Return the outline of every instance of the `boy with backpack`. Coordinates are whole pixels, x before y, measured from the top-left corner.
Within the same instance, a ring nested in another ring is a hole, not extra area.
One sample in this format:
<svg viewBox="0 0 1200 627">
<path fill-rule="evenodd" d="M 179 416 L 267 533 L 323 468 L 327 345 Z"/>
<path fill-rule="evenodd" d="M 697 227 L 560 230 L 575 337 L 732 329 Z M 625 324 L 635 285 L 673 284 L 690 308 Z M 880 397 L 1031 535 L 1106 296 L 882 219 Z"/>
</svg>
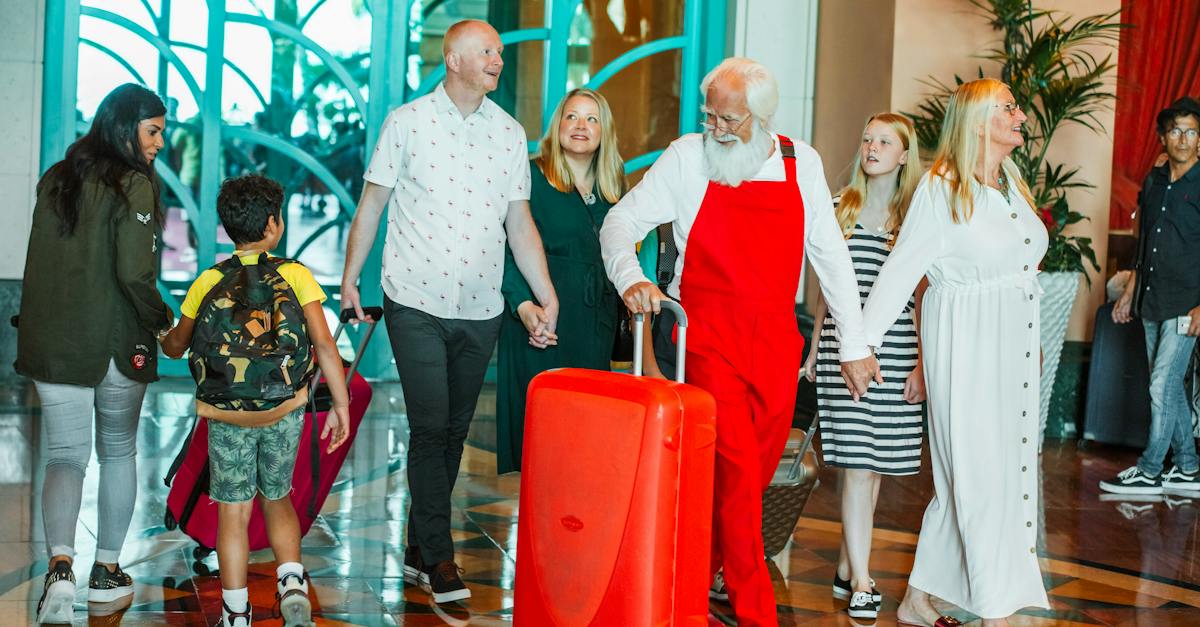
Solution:
<svg viewBox="0 0 1200 627">
<path fill-rule="evenodd" d="M 329 330 L 321 303 L 327 298 L 309 270 L 298 262 L 268 256 L 283 234 L 282 208 L 284 197 L 281 185 L 262 176 L 248 175 L 224 181 L 216 204 L 220 221 L 236 247 L 233 257 L 203 272 L 190 288 L 181 307 L 179 323 L 162 340 L 163 353 L 177 358 L 190 346 L 189 365 L 197 382 L 197 414 L 209 420 L 210 497 L 218 503 L 218 558 L 222 588 L 222 627 L 250 627 L 252 613 L 247 592 L 248 528 L 256 493 L 262 508 L 269 540 L 277 561 L 277 598 L 285 626 L 312 625 L 307 576 L 300 562 L 300 525 L 289 495 L 315 357 L 334 400 L 320 438 L 332 437 L 327 449 L 332 452 L 346 440 L 349 428 L 348 395 L 342 362 Z"/>
</svg>

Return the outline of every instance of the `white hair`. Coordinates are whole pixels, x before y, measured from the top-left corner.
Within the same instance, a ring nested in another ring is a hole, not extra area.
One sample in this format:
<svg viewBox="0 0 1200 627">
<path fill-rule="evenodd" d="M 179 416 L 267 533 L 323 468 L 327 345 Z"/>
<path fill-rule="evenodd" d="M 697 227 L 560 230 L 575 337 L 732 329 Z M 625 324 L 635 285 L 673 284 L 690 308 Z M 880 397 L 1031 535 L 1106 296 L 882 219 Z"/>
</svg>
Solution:
<svg viewBox="0 0 1200 627">
<path fill-rule="evenodd" d="M 745 96 L 747 106 L 753 116 L 757 119 L 764 130 L 770 130 L 772 119 L 778 108 L 779 96 L 777 83 L 771 72 L 763 65 L 751 59 L 742 57 L 731 57 L 724 60 L 704 77 L 700 86 L 701 91 L 706 97 L 710 87 L 713 83 L 731 76 L 736 76 L 744 82 Z"/>
<path fill-rule="evenodd" d="M 744 143 L 734 134 L 717 135 L 713 132 L 705 133 L 703 137 L 705 169 L 709 180 L 731 187 L 737 187 L 743 182 L 752 179 L 762 168 L 774 146 L 774 134 L 754 124 L 751 128 L 751 139 Z"/>
</svg>

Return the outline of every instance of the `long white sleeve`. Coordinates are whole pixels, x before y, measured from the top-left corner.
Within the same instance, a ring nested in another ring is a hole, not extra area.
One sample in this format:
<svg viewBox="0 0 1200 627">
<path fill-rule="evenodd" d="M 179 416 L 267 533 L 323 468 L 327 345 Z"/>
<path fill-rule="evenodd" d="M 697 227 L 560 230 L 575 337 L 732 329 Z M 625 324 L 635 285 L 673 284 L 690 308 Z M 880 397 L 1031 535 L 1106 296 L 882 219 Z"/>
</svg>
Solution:
<svg viewBox="0 0 1200 627">
<path fill-rule="evenodd" d="M 842 361 L 851 361 L 868 357 L 870 353 L 863 330 L 863 323 L 857 279 L 847 244 L 835 217 L 831 195 L 824 177 L 824 172 L 820 157 L 810 148 L 803 151 L 797 151 L 797 177 L 804 203 L 805 217 L 805 240 L 806 254 L 818 277 L 821 290 L 837 328 L 840 346 L 839 356 Z"/>
<path fill-rule="evenodd" d="M 927 174 L 922 179 L 914 195 L 895 245 L 881 269 L 863 309 L 864 327 L 868 344 L 873 347 L 880 346 L 887 331 L 895 322 L 912 296 L 920 280 L 944 249 L 944 228 L 949 219 L 947 189 L 941 178 Z"/>
<path fill-rule="evenodd" d="M 651 230 L 662 224 L 675 221 L 679 212 L 679 206 L 687 196 L 677 190 L 686 180 L 683 161 L 674 142 L 663 153 L 649 169 L 638 184 L 610 209 L 600 230 L 599 236 L 603 261 L 608 276 L 621 295 L 635 283 L 651 280 L 644 276 L 636 255 L 635 246 Z"/>
</svg>

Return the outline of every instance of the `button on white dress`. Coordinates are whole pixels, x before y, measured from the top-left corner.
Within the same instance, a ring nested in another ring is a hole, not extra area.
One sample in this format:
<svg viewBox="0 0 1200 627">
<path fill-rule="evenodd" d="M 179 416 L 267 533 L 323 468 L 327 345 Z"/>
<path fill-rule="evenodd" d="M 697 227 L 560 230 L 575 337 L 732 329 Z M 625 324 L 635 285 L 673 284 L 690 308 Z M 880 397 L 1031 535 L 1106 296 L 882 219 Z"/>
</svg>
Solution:
<svg viewBox="0 0 1200 627">
<path fill-rule="evenodd" d="M 1026 606 L 1049 607 L 1036 554 L 1038 500 L 1039 294 L 1036 271 L 1049 243 L 1046 229 L 1014 185 L 1008 202 L 998 190 L 976 184 L 974 213 L 969 221 L 952 222 L 949 202 L 950 188 L 942 178 L 926 174 L 917 190 L 894 249 L 884 265 L 863 311 L 868 342 L 876 347 L 902 311 L 921 277 L 927 274 L 930 284 L 923 301 L 920 334 L 930 413 L 928 434 L 935 494 L 925 514 L 909 584 L 984 618 L 1003 618 Z"/>
</svg>

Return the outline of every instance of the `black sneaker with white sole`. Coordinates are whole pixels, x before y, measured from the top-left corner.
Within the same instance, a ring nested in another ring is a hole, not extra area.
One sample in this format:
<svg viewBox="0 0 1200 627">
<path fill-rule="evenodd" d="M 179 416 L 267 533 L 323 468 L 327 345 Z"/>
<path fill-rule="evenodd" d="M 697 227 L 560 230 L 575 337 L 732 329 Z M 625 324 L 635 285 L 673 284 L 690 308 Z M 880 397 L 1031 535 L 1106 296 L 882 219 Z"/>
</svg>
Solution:
<svg viewBox="0 0 1200 627">
<path fill-rule="evenodd" d="M 428 585 L 428 575 L 425 571 L 425 566 L 418 547 L 414 546 L 405 547 L 403 566 L 403 577 L 406 582 L 413 585 Z"/>
<path fill-rule="evenodd" d="M 133 581 L 131 577 L 117 566 L 114 571 L 110 571 L 103 565 L 95 563 L 89 575 L 88 603 L 111 603 L 133 595 Z"/>
<path fill-rule="evenodd" d="M 43 593 L 38 603 L 37 612 L 37 622 L 42 625 L 57 624 L 72 624 L 74 617 L 74 606 L 76 581 L 71 568 L 71 563 L 65 560 L 60 560 L 55 562 L 45 576 Z"/>
<path fill-rule="evenodd" d="M 1181 470 L 1177 465 L 1162 476 L 1162 487 L 1165 489 L 1187 491 L 1200 491 L 1200 472 L 1195 471 L 1188 473 Z"/>
<path fill-rule="evenodd" d="M 1101 481 L 1099 485 L 1102 490 L 1112 493 L 1121 494 L 1129 494 L 1152 495 L 1163 494 L 1162 476 L 1151 477 L 1145 474 L 1135 465 L 1118 474 L 1115 478 L 1105 481 Z"/>
<path fill-rule="evenodd" d="M 850 617 L 858 619 L 876 619 L 878 615 L 880 603 L 873 599 L 872 593 L 864 592 L 855 592 L 851 597 L 849 606 L 847 611 Z"/>
<path fill-rule="evenodd" d="M 423 572 L 425 579 L 420 586 L 430 592 L 435 603 L 448 603 L 467 599 L 471 597 L 471 593 L 459 575 L 463 572 L 453 560 L 446 560 Z"/>
<path fill-rule="evenodd" d="M 850 579 L 841 579 L 835 570 L 835 574 L 832 586 L 832 594 L 835 599 L 845 600 L 850 599 L 852 594 L 851 583 Z M 877 603 L 881 603 L 882 599 L 882 595 L 876 588 L 876 583 L 874 579 L 869 579 L 869 583 L 872 589 L 871 595 L 873 600 Z"/>
</svg>

